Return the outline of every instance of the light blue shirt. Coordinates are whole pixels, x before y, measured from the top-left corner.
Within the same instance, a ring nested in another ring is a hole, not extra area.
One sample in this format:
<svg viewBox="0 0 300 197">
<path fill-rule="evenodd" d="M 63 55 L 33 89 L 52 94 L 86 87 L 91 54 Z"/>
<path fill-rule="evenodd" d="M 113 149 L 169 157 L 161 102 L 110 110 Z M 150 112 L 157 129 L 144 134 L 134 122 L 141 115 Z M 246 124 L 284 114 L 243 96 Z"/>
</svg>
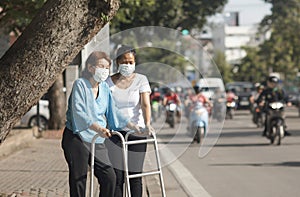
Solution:
<svg viewBox="0 0 300 197">
<path fill-rule="evenodd" d="M 90 142 L 95 134 L 98 133 L 88 128 L 95 122 L 102 127 L 109 125 L 109 129 L 115 130 L 119 130 L 127 125 L 129 119 L 124 118 L 118 111 L 115 105 L 114 101 L 107 83 L 103 82 L 99 84 L 99 93 L 97 99 L 95 99 L 93 94 L 92 87 L 90 83 L 87 79 L 83 78 L 78 78 L 74 83 L 72 91 L 68 101 L 68 109 L 66 114 L 67 118 L 66 127 L 74 133 L 79 135 L 83 141 Z M 96 143 L 104 143 L 105 138 L 100 137 L 96 139 Z"/>
</svg>

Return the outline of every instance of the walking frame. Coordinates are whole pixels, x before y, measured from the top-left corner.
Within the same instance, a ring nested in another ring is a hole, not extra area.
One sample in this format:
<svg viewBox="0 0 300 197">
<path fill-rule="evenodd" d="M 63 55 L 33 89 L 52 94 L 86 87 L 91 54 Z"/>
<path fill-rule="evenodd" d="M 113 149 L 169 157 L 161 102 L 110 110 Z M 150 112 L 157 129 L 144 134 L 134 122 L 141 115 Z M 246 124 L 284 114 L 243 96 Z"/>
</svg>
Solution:
<svg viewBox="0 0 300 197">
<path fill-rule="evenodd" d="M 125 187 L 125 196 L 127 197 L 131 197 L 130 188 L 130 181 L 128 181 L 132 178 L 135 178 L 154 175 L 159 175 L 162 197 L 166 197 L 162 171 L 161 166 L 159 154 L 157 140 L 155 132 L 151 134 L 151 138 L 149 138 L 141 140 L 128 141 L 128 139 L 129 135 L 134 133 L 134 131 L 126 132 L 125 139 L 121 133 L 116 131 L 112 131 L 112 135 L 117 135 L 121 140 L 122 144 L 123 160 L 124 165 Z M 128 164 L 128 145 L 138 144 L 142 144 L 143 143 L 153 143 L 154 145 L 155 152 L 157 165 L 157 170 L 152 171 L 143 173 L 129 175 Z M 91 161 L 90 188 L 90 197 L 93 197 L 94 179 L 94 167 L 95 147 L 95 143 L 96 139 L 101 135 L 97 134 L 93 137 L 91 144 Z"/>
</svg>

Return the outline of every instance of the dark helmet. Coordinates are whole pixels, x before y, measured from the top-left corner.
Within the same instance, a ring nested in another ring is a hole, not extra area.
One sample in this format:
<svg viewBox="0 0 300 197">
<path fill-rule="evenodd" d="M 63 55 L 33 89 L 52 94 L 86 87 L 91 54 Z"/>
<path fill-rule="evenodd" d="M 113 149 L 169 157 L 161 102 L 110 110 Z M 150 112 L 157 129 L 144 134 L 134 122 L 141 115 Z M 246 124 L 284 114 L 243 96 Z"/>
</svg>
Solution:
<svg viewBox="0 0 300 197">
<path fill-rule="evenodd" d="M 268 81 L 274 83 L 278 83 L 279 81 L 278 77 L 274 76 L 270 76 L 268 79 Z"/>
</svg>

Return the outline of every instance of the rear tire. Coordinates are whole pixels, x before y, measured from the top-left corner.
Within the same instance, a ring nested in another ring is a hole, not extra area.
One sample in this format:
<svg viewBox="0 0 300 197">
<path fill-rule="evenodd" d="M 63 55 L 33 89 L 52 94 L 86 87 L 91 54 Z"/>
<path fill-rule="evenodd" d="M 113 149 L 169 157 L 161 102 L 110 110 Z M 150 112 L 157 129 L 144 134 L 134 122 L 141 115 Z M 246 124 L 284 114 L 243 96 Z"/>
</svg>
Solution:
<svg viewBox="0 0 300 197">
<path fill-rule="evenodd" d="M 229 114 L 230 119 L 233 119 L 233 112 L 231 110 Z"/>
<path fill-rule="evenodd" d="M 196 136 L 196 140 L 198 144 L 201 142 L 201 128 L 198 127 L 196 133 L 195 138 Z"/>
<path fill-rule="evenodd" d="M 48 128 L 48 122 L 46 118 L 42 116 L 40 116 L 40 128 L 43 130 L 47 130 Z M 29 122 L 28 127 L 33 128 L 31 127 L 37 126 L 37 116 L 34 116 L 30 118 Z"/>
<path fill-rule="evenodd" d="M 278 125 L 277 128 L 277 134 L 276 132 L 277 136 L 277 145 L 281 145 L 281 140 L 284 134 L 284 132 L 283 125 Z M 282 133 L 283 131 L 283 135 Z"/>
<path fill-rule="evenodd" d="M 270 137 L 270 144 L 273 144 L 274 142 L 274 137 Z"/>
<path fill-rule="evenodd" d="M 270 142 L 272 144 L 274 144 L 275 140 L 277 136 L 276 137 L 277 133 L 276 135 L 277 131 L 277 126 L 276 125 L 272 125 L 271 128 L 271 130 L 269 134 Z"/>
<path fill-rule="evenodd" d="M 198 144 L 201 143 L 203 138 L 204 138 L 205 134 L 205 128 L 203 127 L 197 127 L 196 133 L 195 134 L 195 138 Z"/>
<path fill-rule="evenodd" d="M 170 119 L 170 127 L 173 128 L 174 128 L 175 122 L 175 118 L 173 117 L 171 118 Z"/>
</svg>

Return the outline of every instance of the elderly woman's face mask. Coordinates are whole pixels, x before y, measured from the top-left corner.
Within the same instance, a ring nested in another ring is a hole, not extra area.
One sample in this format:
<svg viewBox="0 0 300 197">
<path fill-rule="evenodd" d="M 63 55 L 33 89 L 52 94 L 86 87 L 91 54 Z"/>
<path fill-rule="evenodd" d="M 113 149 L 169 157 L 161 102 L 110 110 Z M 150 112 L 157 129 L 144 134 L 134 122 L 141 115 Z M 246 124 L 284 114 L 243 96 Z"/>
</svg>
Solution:
<svg viewBox="0 0 300 197">
<path fill-rule="evenodd" d="M 109 69 L 107 68 L 100 68 L 96 67 L 95 72 L 95 74 L 93 76 L 94 80 L 98 82 L 102 82 L 106 80 L 108 78 L 109 74 Z"/>
<path fill-rule="evenodd" d="M 95 72 L 93 76 L 94 80 L 98 82 L 102 82 L 106 80 L 108 78 L 109 74 L 109 63 L 108 61 L 104 59 L 100 59 L 98 63 L 95 67 Z"/>
</svg>

